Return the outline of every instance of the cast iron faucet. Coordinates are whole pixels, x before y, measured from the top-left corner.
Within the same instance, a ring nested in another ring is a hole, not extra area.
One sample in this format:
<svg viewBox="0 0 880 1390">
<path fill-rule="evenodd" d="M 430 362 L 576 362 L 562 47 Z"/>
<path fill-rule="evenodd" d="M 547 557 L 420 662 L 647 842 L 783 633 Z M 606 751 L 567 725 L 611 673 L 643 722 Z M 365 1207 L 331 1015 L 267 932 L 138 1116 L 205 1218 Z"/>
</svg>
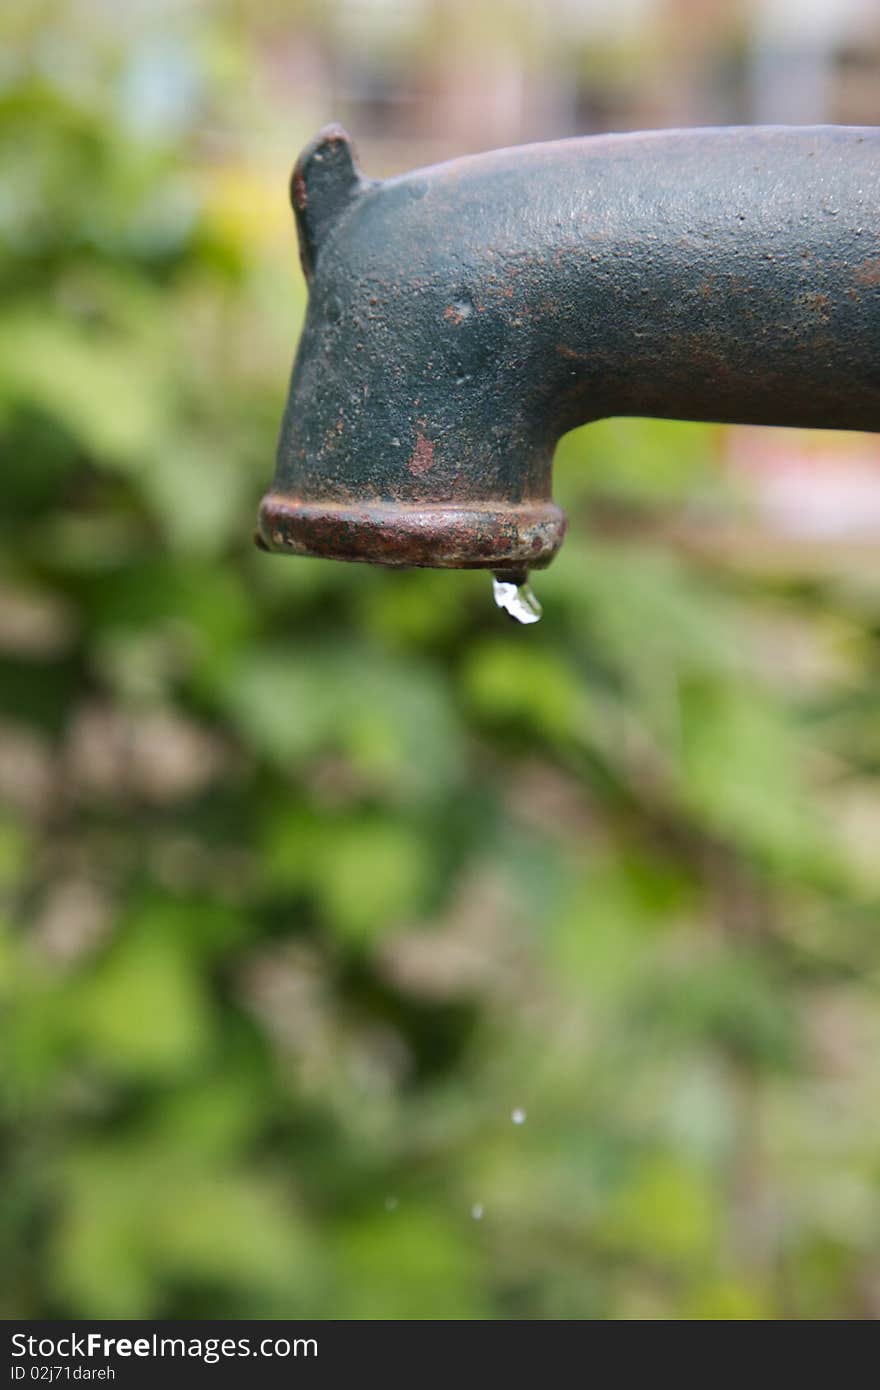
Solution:
<svg viewBox="0 0 880 1390">
<path fill-rule="evenodd" d="M 563 539 L 566 517 L 551 499 L 551 460 L 558 437 L 576 425 L 614 415 L 880 431 L 880 129 L 846 127 L 706 129 L 588 137 L 476 155 L 380 182 L 361 175 L 346 131 L 331 125 L 310 143 L 296 164 L 290 188 L 310 300 L 281 429 L 275 480 L 260 509 L 259 541 L 270 550 L 382 564 L 491 569 L 508 581 L 549 563 Z"/>
</svg>

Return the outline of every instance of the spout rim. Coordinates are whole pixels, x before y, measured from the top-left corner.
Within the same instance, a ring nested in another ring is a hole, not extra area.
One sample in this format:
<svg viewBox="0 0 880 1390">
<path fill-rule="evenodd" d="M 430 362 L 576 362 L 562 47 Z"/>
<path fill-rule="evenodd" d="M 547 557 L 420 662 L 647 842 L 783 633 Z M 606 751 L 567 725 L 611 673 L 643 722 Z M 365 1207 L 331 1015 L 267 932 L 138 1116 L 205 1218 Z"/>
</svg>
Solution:
<svg viewBox="0 0 880 1390">
<path fill-rule="evenodd" d="M 564 511 L 548 499 L 508 505 L 495 501 L 458 507 L 454 502 L 425 503 L 306 501 L 270 491 L 260 503 L 259 534 L 263 548 L 276 552 L 395 567 L 478 569 L 518 568 L 541 569 L 550 563 L 562 543 L 568 523 Z"/>
</svg>

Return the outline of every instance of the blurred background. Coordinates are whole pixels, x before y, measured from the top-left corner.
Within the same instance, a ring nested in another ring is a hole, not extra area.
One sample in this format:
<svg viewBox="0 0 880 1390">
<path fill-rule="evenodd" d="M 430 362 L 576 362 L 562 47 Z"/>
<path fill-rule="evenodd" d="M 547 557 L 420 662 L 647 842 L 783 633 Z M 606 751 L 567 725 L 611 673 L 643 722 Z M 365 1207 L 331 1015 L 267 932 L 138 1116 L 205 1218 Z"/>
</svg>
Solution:
<svg viewBox="0 0 880 1390">
<path fill-rule="evenodd" d="M 326 120 L 345 122 L 372 176 L 495 145 L 611 129 L 755 121 L 880 122 L 880 14 L 875 0 L 617 0 L 321 0 L 253 5 L 234 0 L 35 0 L 4 9 L 0 80 L 0 448 L 0 1313 L 8 1317 L 877 1318 L 880 1304 L 880 452 L 875 438 L 613 420 L 567 436 L 557 454 L 557 493 L 573 523 L 559 560 L 536 581 L 546 618 L 520 630 L 495 610 L 485 575 L 379 570 L 263 556 L 251 546 L 257 499 L 271 477 L 275 438 L 304 299 L 285 184 L 299 147 Z"/>
</svg>

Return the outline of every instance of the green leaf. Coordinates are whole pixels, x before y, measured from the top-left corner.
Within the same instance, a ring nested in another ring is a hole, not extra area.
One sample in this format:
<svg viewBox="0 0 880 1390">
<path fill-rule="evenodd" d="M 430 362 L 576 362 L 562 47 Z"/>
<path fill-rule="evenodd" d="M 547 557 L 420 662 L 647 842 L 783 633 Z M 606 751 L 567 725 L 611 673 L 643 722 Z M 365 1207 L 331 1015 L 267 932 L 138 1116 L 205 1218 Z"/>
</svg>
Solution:
<svg viewBox="0 0 880 1390">
<path fill-rule="evenodd" d="M 588 691 L 558 652 L 510 639 L 497 638 L 477 645 L 470 653 L 463 674 L 464 689 L 479 715 L 495 723 L 513 722 L 552 740 L 579 739 L 589 726 Z"/>
<path fill-rule="evenodd" d="M 705 1259 L 710 1253 L 717 1233 L 719 1213 L 715 1194 L 704 1176 L 667 1156 L 658 1155 L 642 1160 L 613 1196 L 601 1218 L 600 1228 L 604 1238 L 613 1249 L 638 1251 L 646 1257 L 674 1267 Z"/>
<path fill-rule="evenodd" d="M 475 1266 L 467 1244 L 454 1225 L 427 1207 L 401 1208 L 361 1217 L 344 1228 L 335 1243 L 339 1295 L 338 1316 L 354 1319 L 442 1319 L 455 1320 L 480 1317 L 483 1307 Z"/>
<path fill-rule="evenodd" d="M 184 941 L 172 942 L 160 931 L 152 932 L 148 917 L 116 943 L 78 994 L 78 1033 L 85 1051 L 109 1073 L 157 1082 L 190 1070 L 204 1060 L 212 1041 L 214 1020 L 197 964 L 191 957 Z"/>
<path fill-rule="evenodd" d="M 265 860 L 269 882 L 289 890 L 300 889 L 313 895 L 332 930 L 355 942 L 406 923 L 420 913 L 431 878 L 433 863 L 430 847 L 416 826 L 370 816 L 351 819 L 322 819 L 303 813 L 280 817 L 270 829 Z"/>
<path fill-rule="evenodd" d="M 23 314 L 5 319 L 0 337 L 0 400 L 39 409 L 62 424 L 98 464 L 138 466 L 157 450 L 164 430 L 167 408 L 159 375 L 149 358 L 140 353 L 134 344 L 77 330 L 71 323 L 43 314 Z"/>
<path fill-rule="evenodd" d="M 784 865 L 825 858 L 818 822 L 801 778 L 796 738 L 780 710 L 757 692 L 732 684 L 694 684 L 682 691 L 682 767 L 685 799 L 702 821 L 750 848 Z"/>
</svg>

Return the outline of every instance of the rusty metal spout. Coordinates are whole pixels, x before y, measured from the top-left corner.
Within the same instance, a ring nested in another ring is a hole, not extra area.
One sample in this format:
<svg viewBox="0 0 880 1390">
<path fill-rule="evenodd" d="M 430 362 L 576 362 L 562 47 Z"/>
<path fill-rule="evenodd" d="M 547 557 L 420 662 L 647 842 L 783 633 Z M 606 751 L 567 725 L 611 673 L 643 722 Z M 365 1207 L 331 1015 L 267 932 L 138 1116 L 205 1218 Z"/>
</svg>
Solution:
<svg viewBox="0 0 880 1390">
<path fill-rule="evenodd" d="M 592 137 L 489 152 L 377 183 L 359 173 L 348 134 L 330 126 L 307 147 L 297 163 L 290 188 L 310 299 L 280 434 L 275 480 L 260 509 L 259 536 L 267 549 L 375 563 L 516 571 L 548 565 L 563 539 L 566 517 L 551 499 L 551 463 L 556 440 L 570 428 L 604 416 L 623 415 L 880 431 L 880 130 L 842 127 L 709 129 Z"/>
</svg>

